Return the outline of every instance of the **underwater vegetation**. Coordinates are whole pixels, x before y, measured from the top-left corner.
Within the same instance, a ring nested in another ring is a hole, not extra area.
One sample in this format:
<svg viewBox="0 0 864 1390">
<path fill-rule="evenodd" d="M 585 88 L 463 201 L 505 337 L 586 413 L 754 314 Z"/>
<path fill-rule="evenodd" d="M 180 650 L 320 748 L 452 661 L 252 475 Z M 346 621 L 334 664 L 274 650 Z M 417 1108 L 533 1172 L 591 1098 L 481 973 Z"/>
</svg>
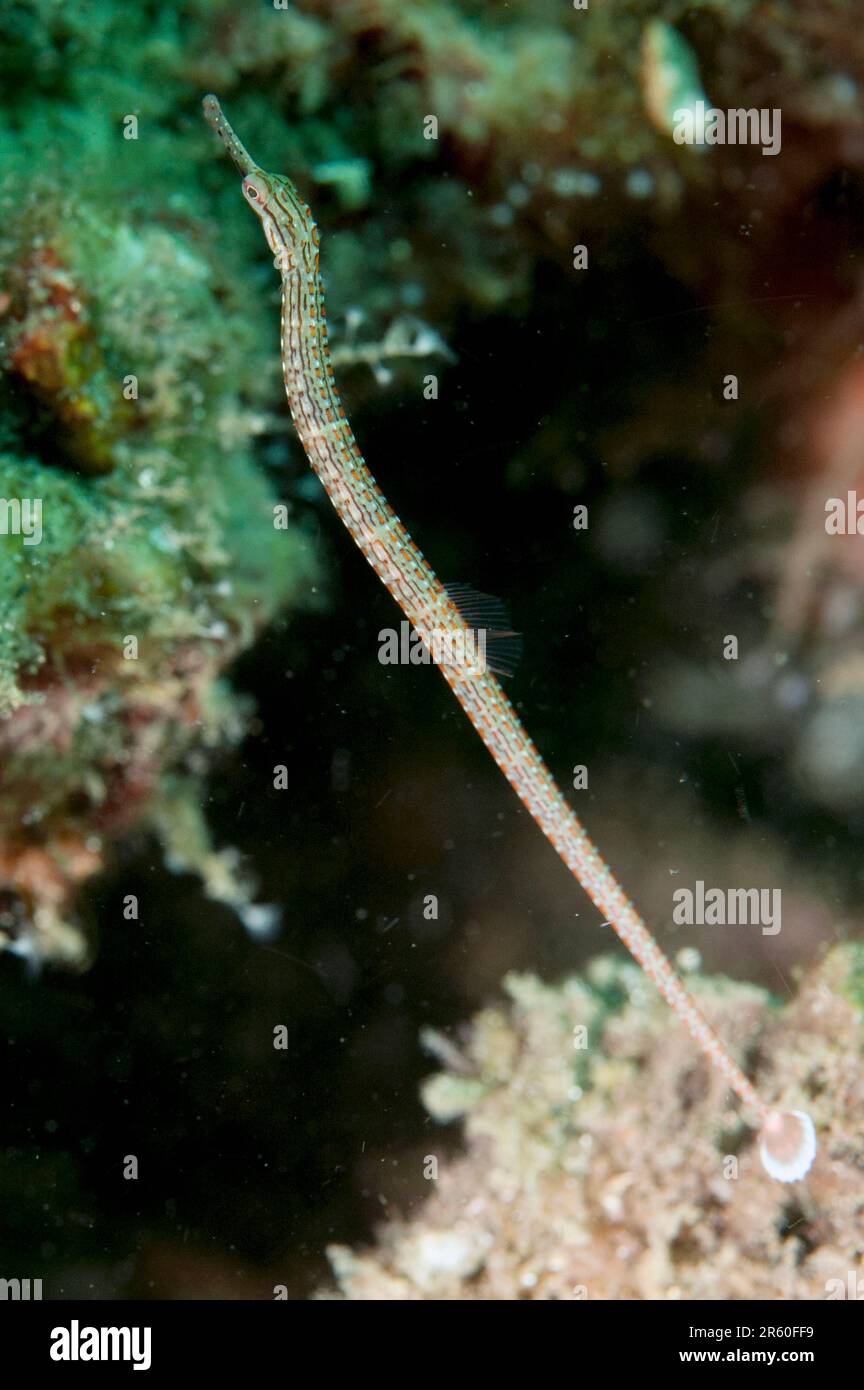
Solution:
<svg viewBox="0 0 864 1390">
<path fill-rule="evenodd" d="M 860 1254 L 860 960 L 847 946 L 818 961 L 822 946 L 859 932 L 864 771 L 860 539 L 825 537 L 824 498 L 864 489 L 861 267 L 864 262 L 864 46 L 846 0 L 610 0 L 578 12 L 556 0 L 306 0 L 285 4 L 0 1 L 0 945 L 31 960 L 96 968 L 36 995 L 15 961 L 4 961 L 2 1016 L 40 1081 L 20 1067 L 22 1133 L 0 1192 L 28 1187 L 12 1249 L 38 1238 L 65 1291 L 269 1297 L 276 1282 L 305 1293 L 321 1284 L 326 1243 L 345 1297 L 625 1297 L 811 1297 Z M 555 987 L 602 947 L 579 897 L 427 682 L 415 688 L 375 663 L 375 633 L 393 616 L 325 513 L 284 409 L 273 260 L 199 117 L 201 95 L 214 89 L 265 168 L 292 173 L 317 214 L 336 371 L 369 464 L 441 575 L 507 595 L 529 652 L 511 696 L 566 792 L 574 761 L 592 763 L 589 822 L 670 952 L 669 879 L 685 870 L 719 883 L 732 838 L 793 897 L 798 858 L 819 865 L 773 943 L 704 938 L 709 979 L 689 974 L 700 1003 L 771 1096 L 812 1109 L 825 1140 L 806 1200 L 775 1191 L 768 1232 L 756 1162 L 720 1092 L 628 965 L 606 963 Z M 161 1120 L 149 1049 L 168 1088 L 170 1143 L 182 1150 L 187 1105 L 228 1172 L 185 1155 L 175 1211 L 156 1198 L 131 1217 L 105 1178 L 114 1154 L 96 1120 L 102 1080 L 141 1101 L 140 1145 Z M 783 109 L 783 154 L 675 144 L 671 111 L 700 100 Z M 434 1119 L 465 1118 L 465 1157 L 444 1157 L 432 1200 L 423 1162 L 439 1148 L 416 1101 L 421 1030 L 450 1071 L 422 1092 Z M 289 1081 L 274 1071 L 260 1031 L 288 1015 L 302 1057 Z M 52 1061 L 65 1046 L 87 1058 L 80 1132 L 61 1095 L 71 1075 Z M 778 971 L 809 967 L 796 1001 L 765 1016 Z M 129 973 L 145 992 L 127 1039 L 102 1020 L 127 1001 Z M 261 902 L 280 904 L 286 933 L 258 960 L 255 925 L 273 919 Z M 426 888 L 440 896 L 441 922 L 426 922 L 418 908 Z M 741 661 L 717 662 L 725 633 L 740 634 Z M 290 784 L 274 814 L 273 768 L 286 762 Z M 573 545 L 572 508 L 585 503 L 592 525 Z M 590 1027 L 590 1058 L 573 1052 L 573 1027 Z M 737 1182 L 716 1178 L 724 1156 L 741 1156 Z M 426 371 L 438 373 L 441 400 L 423 400 Z M 26 1176 L 38 1152 L 51 1192 Z M 143 901 L 147 930 L 123 936 Z M 574 271 L 574 247 L 585 245 L 591 270 Z M 254 939 L 237 946 L 238 915 Z"/>
<path fill-rule="evenodd" d="M 824 1163 L 816 1162 L 804 1200 L 788 1191 L 767 1219 L 765 1178 L 733 1112 L 716 1114 L 724 1088 L 672 1038 L 659 1003 L 631 965 L 600 957 L 581 975 L 552 988 L 529 974 L 505 979 L 506 1001 L 479 1013 L 461 1043 L 431 1033 L 425 1042 L 448 1068 L 424 1084 L 424 1102 L 441 1124 L 464 1115 L 467 1151 L 441 1158 L 429 1200 L 413 1219 L 387 1222 L 373 1251 L 357 1253 L 337 1246 L 329 1253 L 343 1296 L 352 1299 L 565 1299 L 809 1299 L 825 1297 L 826 1282 L 858 1264 L 861 1247 L 862 1110 L 864 1087 L 860 1065 L 862 948 L 838 946 L 801 984 L 797 997 L 772 1015 L 765 990 L 724 980 L 695 980 L 696 997 L 723 1031 L 733 1033 L 782 1093 L 811 1095 L 818 1129 L 826 1124 Z"/>
<path fill-rule="evenodd" d="M 23 954 L 75 962 L 85 949 L 68 913 L 73 887 L 101 866 L 110 843 L 150 815 L 180 863 L 192 852 L 186 827 L 169 808 L 200 801 L 199 775 L 213 749 L 239 740 L 248 714 L 222 674 L 280 607 L 306 589 L 315 569 L 310 542 L 292 528 L 274 528 L 275 492 L 252 454 L 266 400 L 267 357 L 255 355 L 255 313 L 229 330 L 232 294 L 207 242 L 207 197 L 192 174 L 194 162 L 178 137 L 161 130 L 169 104 L 145 114 L 135 82 L 104 72 L 94 91 L 73 62 L 47 95 L 36 91 L 53 43 L 66 52 L 85 42 L 87 15 L 64 16 L 57 6 L 35 6 L 29 26 L 17 6 L 20 48 L 37 47 L 41 61 L 22 69 L 0 133 L 2 160 L 0 467 L 3 497 L 39 509 L 40 535 L 6 530 L 0 550 L 0 874 L 3 938 Z M 105 46 L 139 23 L 144 47 L 158 43 L 144 17 L 110 21 L 100 8 Z M 140 112 L 136 139 L 124 139 L 123 113 Z M 216 865 L 198 864 L 218 893 Z"/>
</svg>

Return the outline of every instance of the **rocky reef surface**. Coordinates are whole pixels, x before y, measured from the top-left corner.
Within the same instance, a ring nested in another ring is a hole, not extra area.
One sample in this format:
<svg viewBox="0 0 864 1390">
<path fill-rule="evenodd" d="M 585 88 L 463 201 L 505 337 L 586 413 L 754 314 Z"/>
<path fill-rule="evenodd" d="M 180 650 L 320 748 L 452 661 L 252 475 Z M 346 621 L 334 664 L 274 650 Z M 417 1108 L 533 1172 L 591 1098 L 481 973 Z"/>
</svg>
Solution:
<svg viewBox="0 0 864 1390">
<path fill-rule="evenodd" d="M 434 1121 L 464 1117 L 465 1153 L 436 1157 L 435 1129 L 429 1129 L 425 1162 L 431 1196 L 410 1219 L 389 1221 L 372 1250 L 330 1249 L 342 1297 L 359 1300 L 809 1299 L 850 1297 L 849 1274 L 856 1290 L 864 1244 L 864 1077 L 864 954 L 859 946 L 837 947 L 802 981 L 795 998 L 779 1008 L 761 988 L 690 975 L 689 982 L 710 1020 L 731 1039 L 772 1101 L 811 1110 L 819 1131 L 820 1157 L 806 1181 L 787 1188 L 768 1180 L 736 1111 L 724 1108 L 724 1091 L 633 967 L 601 956 L 582 975 L 553 988 L 526 974 L 505 981 L 507 1002 L 479 1013 L 460 1041 L 433 1035 L 427 1045 L 448 1060 L 448 1069 L 424 1083 L 424 1101 Z"/>
</svg>

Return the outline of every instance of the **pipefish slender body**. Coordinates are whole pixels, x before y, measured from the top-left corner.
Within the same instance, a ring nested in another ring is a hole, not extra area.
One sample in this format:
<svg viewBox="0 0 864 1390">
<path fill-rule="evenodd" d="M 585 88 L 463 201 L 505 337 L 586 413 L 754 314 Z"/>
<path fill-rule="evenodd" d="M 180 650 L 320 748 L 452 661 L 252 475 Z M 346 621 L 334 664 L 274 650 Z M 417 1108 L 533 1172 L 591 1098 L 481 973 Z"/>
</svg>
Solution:
<svg viewBox="0 0 864 1390">
<path fill-rule="evenodd" d="M 258 169 L 228 123 L 215 96 L 204 98 L 204 112 L 241 174 L 244 198 L 259 218 L 282 279 L 281 347 L 285 387 L 293 421 L 308 459 L 345 526 L 415 630 L 458 632 L 471 642 L 468 620 L 427 562 L 384 497 L 362 457 L 343 407 L 330 362 L 322 286 L 319 274 L 319 235 L 310 211 L 289 178 Z M 492 669 L 470 669 L 461 662 L 438 661 L 440 671 L 502 772 L 557 852 L 652 981 L 708 1059 L 742 1101 L 747 1120 L 760 1128 L 760 1156 L 769 1175 L 787 1183 L 802 1178 L 813 1161 L 816 1145 L 812 1120 L 801 1111 L 783 1112 L 769 1108 L 710 1027 L 545 766 Z"/>
</svg>

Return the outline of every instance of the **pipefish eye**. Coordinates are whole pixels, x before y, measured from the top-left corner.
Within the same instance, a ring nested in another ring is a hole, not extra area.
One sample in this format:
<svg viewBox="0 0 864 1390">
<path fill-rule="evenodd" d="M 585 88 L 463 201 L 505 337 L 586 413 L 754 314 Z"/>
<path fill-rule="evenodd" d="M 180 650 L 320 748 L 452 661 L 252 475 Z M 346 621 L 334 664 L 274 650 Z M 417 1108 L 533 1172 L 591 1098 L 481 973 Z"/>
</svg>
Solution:
<svg viewBox="0 0 864 1390">
<path fill-rule="evenodd" d="M 244 191 L 249 198 L 256 201 L 260 201 L 260 195 L 258 189 L 250 183 L 246 182 L 244 185 Z"/>
</svg>

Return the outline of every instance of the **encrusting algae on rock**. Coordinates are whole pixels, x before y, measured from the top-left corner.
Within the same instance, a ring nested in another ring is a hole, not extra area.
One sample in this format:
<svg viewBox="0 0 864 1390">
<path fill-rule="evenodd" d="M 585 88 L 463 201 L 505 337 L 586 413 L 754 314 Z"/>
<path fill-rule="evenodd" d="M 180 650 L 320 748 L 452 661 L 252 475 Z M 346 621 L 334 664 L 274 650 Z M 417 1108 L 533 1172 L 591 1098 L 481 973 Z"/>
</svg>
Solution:
<svg viewBox="0 0 864 1390">
<path fill-rule="evenodd" d="M 253 445 L 267 404 L 269 354 L 257 352 L 254 322 L 226 332 L 232 296 L 206 235 L 208 195 L 189 178 L 181 204 L 175 186 L 195 164 L 195 148 L 143 121 L 136 140 L 124 140 L 120 110 L 113 121 L 94 113 L 84 156 L 60 168 L 69 134 L 60 116 L 48 159 L 34 180 L 21 178 L 31 127 L 16 149 L 6 130 L 0 143 L 0 900 L 0 944 L 32 959 L 79 962 L 86 950 L 70 913 L 73 889 L 102 866 L 110 843 L 156 811 L 165 834 L 164 776 L 177 771 L 195 803 L 211 750 L 240 739 L 247 713 L 220 675 L 283 605 L 303 599 L 317 568 L 310 543 L 290 518 L 285 527 L 274 524 L 278 495 L 254 462 Z M 169 142 L 175 180 L 154 179 Z"/>
<path fill-rule="evenodd" d="M 860 1262 L 864 1231 L 861 1180 L 864 1169 L 864 1114 L 862 947 L 838 946 L 805 978 L 795 999 L 775 1012 L 765 991 L 751 985 L 691 977 L 691 986 L 710 1018 L 736 1039 L 765 1091 L 790 1108 L 803 1102 L 820 1128 L 822 1158 L 803 1183 L 786 1189 L 767 1182 L 750 1137 L 731 1108 L 722 1111 L 724 1087 L 667 1023 L 661 1004 L 632 965 L 601 957 L 580 977 L 553 988 L 525 974 L 506 979 L 507 1003 L 478 1014 L 459 1058 L 452 1043 L 431 1045 L 451 1057 L 449 1069 L 426 1082 L 422 1097 L 432 1117 L 443 1123 L 464 1116 L 465 1155 L 441 1155 L 433 1194 L 409 1219 L 389 1221 L 374 1248 L 360 1253 L 338 1246 L 329 1251 L 342 1296 L 349 1299 L 795 1299 L 822 1298 Z"/>
</svg>

